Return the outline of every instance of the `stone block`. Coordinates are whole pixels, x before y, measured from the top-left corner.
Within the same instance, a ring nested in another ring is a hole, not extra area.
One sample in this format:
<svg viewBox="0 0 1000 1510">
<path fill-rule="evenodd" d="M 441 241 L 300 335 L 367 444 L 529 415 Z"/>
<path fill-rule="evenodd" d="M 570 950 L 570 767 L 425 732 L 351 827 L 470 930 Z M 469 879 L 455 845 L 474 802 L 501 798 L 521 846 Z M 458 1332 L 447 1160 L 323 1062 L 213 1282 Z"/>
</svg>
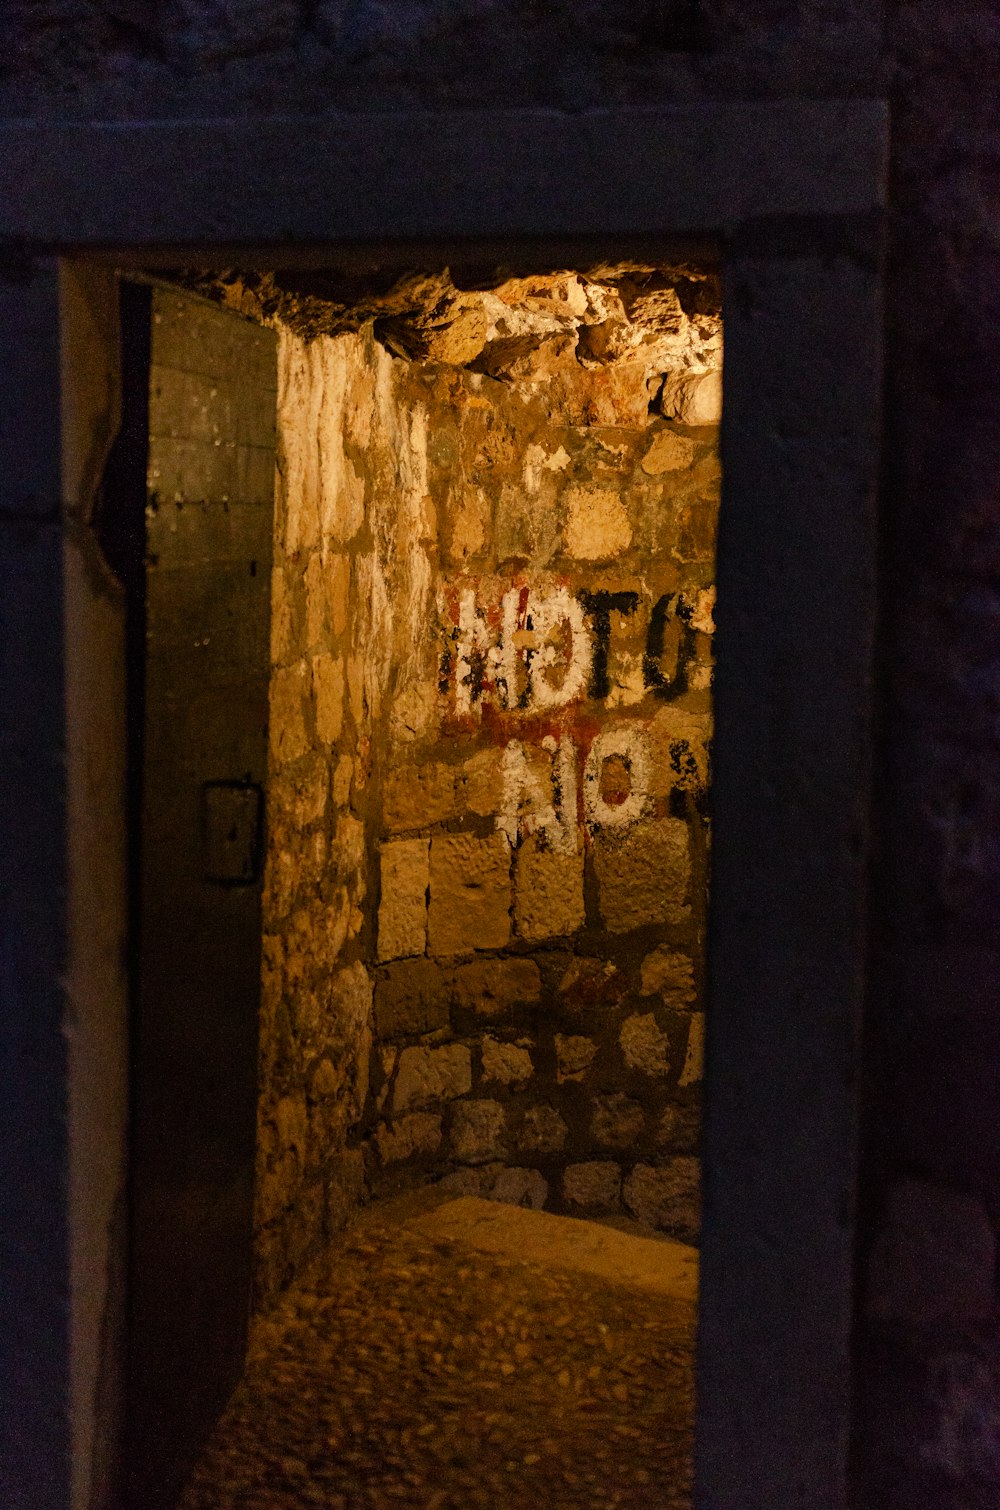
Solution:
<svg viewBox="0 0 1000 1510">
<path fill-rule="evenodd" d="M 437 1188 L 458 1197 L 471 1196 L 486 1198 L 484 1188 L 490 1181 L 490 1173 L 486 1169 L 468 1167 L 455 1170 L 444 1176 L 439 1182 Z"/>
<path fill-rule="evenodd" d="M 334 772 L 332 784 L 333 797 L 335 805 L 339 808 L 343 808 L 347 806 L 350 800 L 351 787 L 354 776 L 354 762 L 352 756 L 345 752 L 338 758 Z"/>
<path fill-rule="evenodd" d="M 699 589 L 694 596 L 694 605 L 690 620 L 691 627 L 700 634 L 713 635 L 716 629 L 714 614 L 717 597 L 717 588 L 713 585 L 706 588 Z"/>
<path fill-rule="evenodd" d="M 372 983 L 363 964 L 356 962 L 350 966 L 337 970 L 330 980 L 325 1029 L 326 1045 L 348 1066 L 347 1079 L 351 1097 L 348 1107 L 351 1121 L 356 1121 L 360 1117 L 368 1093 L 370 1055 L 372 1042 Z"/>
<path fill-rule="evenodd" d="M 423 828 L 446 821 L 457 814 L 455 767 L 439 762 L 429 761 L 424 764 L 397 768 L 387 774 L 383 798 L 383 817 L 387 830 L 394 831 Z"/>
<path fill-rule="evenodd" d="M 325 642 L 327 635 L 326 597 L 324 589 L 324 562 L 319 552 L 308 556 L 303 579 L 305 596 L 305 644 L 310 648 Z"/>
<path fill-rule="evenodd" d="M 712 730 L 712 716 L 667 703 L 660 707 L 645 728 L 651 755 L 648 791 L 652 797 L 666 797 L 675 791 L 690 791 L 696 795 L 706 790 L 710 784 L 709 753 Z M 701 590 L 687 596 L 691 609 L 691 623 L 696 616 L 703 626 L 711 623 L 709 598 Z M 689 684 L 694 684 L 691 679 L 698 668 L 692 665 L 689 669 Z M 665 663 L 670 666 L 669 651 Z"/>
<path fill-rule="evenodd" d="M 548 1184 L 538 1170 L 514 1167 L 501 1169 L 485 1191 L 487 1198 L 500 1203 L 540 1210 L 544 1208 L 548 1194 Z"/>
<path fill-rule="evenodd" d="M 620 1209 L 621 1185 L 622 1181 L 621 1170 L 616 1163 L 608 1161 L 593 1161 L 568 1166 L 563 1176 L 563 1194 L 568 1203 L 596 1212 L 607 1213 Z"/>
<path fill-rule="evenodd" d="M 255 1292 L 262 1307 L 269 1308 L 298 1275 L 306 1262 L 315 1255 L 323 1233 L 325 1190 L 321 1178 L 301 1185 L 296 1193 L 294 1203 L 283 1210 L 272 1224 L 260 1237 L 256 1245 Z"/>
<path fill-rule="evenodd" d="M 425 953 L 427 935 L 427 893 L 429 877 L 428 839 L 395 840 L 382 846 L 380 854 L 381 891 L 378 916 L 378 958 L 384 960 Z"/>
<path fill-rule="evenodd" d="M 589 1068 L 597 1053 L 597 1045 L 590 1039 L 584 1036 L 555 1034 L 555 1041 L 557 1064 L 557 1079 L 560 1084 L 569 1081 L 583 1081 Z"/>
<path fill-rule="evenodd" d="M 682 1088 L 702 1081 L 704 1065 L 704 1014 L 696 1013 L 690 1017 L 685 1058 L 678 1083 Z"/>
<path fill-rule="evenodd" d="M 414 958 L 391 964 L 379 973 L 375 989 L 375 1022 L 378 1035 L 381 1039 L 391 1039 L 428 1033 L 447 1026 L 449 1019 L 449 1004 L 441 968 L 434 962 L 425 958 Z"/>
<path fill-rule="evenodd" d="M 550 1154 L 560 1152 L 565 1145 L 568 1134 L 567 1124 L 559 1112 L 549 1105 L 544 1104 L 530 1108 L 526 1113 L 517 1134 L 517 1147 L 525 1153 Z"/>
<path fill-rule="evenodd" d="M 584 887 L 584 852 L 566 854 L 544 845 L 537 834 L 525 839 L 517 852 L 514 871 L 515 883 L 515 921 L 517 934 L 526 940 L 535 941 L 572 934 L 585 924 Z"/>
<path fill-rule="evenodd" d="M 502 790 L 502 752 L 493 746 L 478 752 L 463 763 L 457 775 L 457 798 L 461 810 L 468 810 L 481 816 L 494 816 L 500 809 Z"/>
<path fill-rule="evenodd" d="M 360 729 L 364 727 L 366 714 L 364 663 L 359 655 L 349 655 L 346 660 L 346 671 L 349 707 L 356 726 Z"/>
<path fill-rule="evenodd" d="M 273 924 L 288 914 L 297 899 L 303 869 L 300 854 L 288 847 L 279 849 L 272 848 L 267 857 L 262 902 L 265 917 Z"/>
<path fill-rule="evenodd" d="M 667 818 L 635 825 L 622 835 L 601 832 L 595 837 L 594 864 L 599 886 L 599 906 L 604 923 L 611 932 L 621 933 L 648 924 L 679 924 L 686 920 L 689 912 L 687 901 L 690 885 L 690 866 L 687 825 L 680 819 Z"/>
<path fill-rule="evenodd" d="M 343 1149 L 326 1165 L 323 1178 L 325 1201 L 325 1232 L 329 1234 L 339 1231 L 345 1224 L 349 1216 L 358 1206 L 363 1196 L 365 1183 L 364 1156 L 360 1148 Z"/>
<path fill-rule="evenodd" d="M 365 833 L 362 821 L 349 812 L 342 812 L 337 815 L 330 847 L 330 856 L 338 879 L 347 882 L 358 881 L 364 871 L 366 859 Z"/>
<path fill-rule="evenodd" d="M 390 738 L 396 744 L 411 744 L 418 740 L 425 740 L 436 735 L 440 715 L 440 696 L 437 678 L 409 682 L 398 690 L 392 702 L 390 717 Z"/>
<path fill-rule="evenodd" d="M 467 834 L 434 836 L 430 846 L 430 898 L 428 936 L 431 953 L 438 955 L 449 955 L 502 947 L 509 942 L 511 929 L 510 908 L 511 904 L 510 851 L 506 837 L 498 832 L 484 839 Z"/>
<path fill-rule="evenodd" d="M 285 937 L 285 986 L 286 1000 L 292 1013 L 298 1010 L 294 1004 L 299 993 L 325 971 L 336 966 L 341 949 L 346 939 L 350 912 L 349 899 L 338 889 L 328 902 L 315 897 L 292 913 L 283 926 Z"/>
<path fill-rule="evenodd" d="M 261 1225 L 270 1222 L 294 1202 L 306 1165 L 308 1134 L 308 1119 L 304 1094 L 282 1096 L 271 1108 L 262 1108 L 259 1125 L 257 1157 L 256 1220 Z"/>
<path fill-rule="evenodd" d="M 336 554 L 328 557 L 325 578 L 329 623 L 334 636 L 339 637 L 345 632 L 348 622 L 350 575 L 351 564 L 349 555 Z"/>
<path fill-rule="evenodd" d="M 309 677 L 306 662 L 300 661 L 293 665 L 273 672 L 269 691 L 269 740 L 272 766 L 279 767 L 295 760 L 306 754 L 310 747 L 306 713 L 309 690 Z"/>
<path fill-rule="evenodd" d="M 390 1124 L 382 1123 L 376 1129 L 375 1140 L 382 1165 L 400 1162 L 416 1156 L 432 1156 L 438 1149 L 442 1139 L 442 1120 L 440 1116 L 430 1113 L 417 1112 L 402 1117 Z"/>
<path fill-rule="evenodd" d="M 318 645 L 342 634 L 346 627 L 350 571 L 350 558 L 342 554 L 328 554 L 325 558 L 317 553 L 310 556 L 304 575 L 306 638 L 308 646 Z"/>
<path fill-rule="evenodd" d="M 692 464 L 695 450 L 694 443 L 689 437 L 682 435 L 671 429 L 663 428 L 657 430 L 652 441 L 641 462 L 642 470 L 649 475 L 654 476 L 685 469 Z"/>
<path fill-rule="evenodd" d="M 660 995 L 666 1005 L 676 1010 L 690 1009 L 696 1003 L 696 993 L 693 960 L 687 955 L 663 944 L 644 958 L 641 969 L 642 995 Z"/>
<path fill-rule="evenodd" d="M 626 1149 L 633 1145 L 641 1135 L 645 1124 L 645 1112 L 640 1104 L 623 1093 L 618 1092 L 595 1098 L 592 1122 L 592 1131 L 595 1141 L 605 1148 Z"/>
<path fill-rule="evenodd" d="M 325 817 L 329 788 L 329 763 L 324 753 L 317 751 L 291 769 L 286 769 L 273 776 L 268 786 L 268 822 L 271 854 L 277 848 L 292 844 L 301 831 Z"/>
<path fill-rule="evenodd" d="M 668 375 L 661 392 L 660 404 L 665 417 L 693 427 L 720 424 L 722 414 L 722 374 L 717 369 L 700 373 L 684 371 Z"/>
<path fill-rule="evenodd" d="M 294 605 L 291 591 L 282 568 L 276 566 L 272 569 L 271 588 L 270 653 L 272 666 L 280 665 L 291 654 L 295 636 Z"/>
<path fill-rule="evenodd" d="M 535 1072 L 530 1052 L 524 1047 L 498 1041 L 487 1036 L 482 1043 L 482 1065 L 484 1078 L 509 1086 L 520 1086 L 525 1084 Z"/>
<path fill-rule="evenodd" d="M 658 1146 L 673 1153 L 695 1154 L 699 1152 L 701 1140 L 701 1109 L 698 1104 L 684 1103 L 667 1106 L 662 1113 L 656 1129 L 656 1142 Z"/>
<path fill-rule="evenodd" d="M 327 1025 L 328 1007 L 325 991 L 313 989 L 300 985 L 288 994 L 288 998 L 282 1004 L 282 1015 L 288 1023 L 303 1061 L 308 1062 L 325 1047 L 324 1032 Z"/>
<path fill-rule="evenodd" d="M 669 1049 L 669 1037 L 659 1026 L 653 1013 L 634 1015 L 625 1020 L 620 1031 L 619 1040 L 627 1066 L 654 1077 L 664 1077 L 670 1074 Z"/>
<path fill-rule="evenodd" d="M 494 1163 L 475 1167 L 468 1167 L 451 1172 L 440 1181 L 439 1188 L 457 1196 L 475 1196 L 497 1202 L 540 1210 L 544 1208 L 548 1193 L 547 1183 L 538 1170 L 519 1168 L 510 1168 Z"/>
<path fill-rule="evenodd" d="M 486 541 L 490 525 L 490 498 L 481 488 L 468 485 L 460 490 L 455 490 L 450 498 L 447 516 L 449 524 L 447 550 L 448 558 L 453 565 L 462 566 L 468 557 L 477 555 L 482 549 Z"/>
<path fill-rule="evenodd" d="M 275 1106 L 273 1116 L 278 1148 L 292 1152 L 300 1167 L 304 1165 L 307 1134 L 307 1119 L 304 1097 L 300 1094 L 282 1097 Z"/>
<path fill-rule="evenodd" d="M 314 657 L 312 664 L 313 692 L 315 707 L 315 724 L 317 737 L 322 743 L 333 744 L 339 739 L 342 728 L 345 684 L 343 661 L 328 654 L 324 653 Z"/>
<path fill-rule="evenodd" d="M 310 1100 L 323 1100 L 337 1095 L 344 1083 L 343 1066 L 334 1064 L 328 1057 L 323 1057 L 316 1064 L 311 1074 L 309 1082 Z"/>
<path fill-rule="evenodd" d="M 508 958 L 476 961 L 457 966 L 448 975 L 451 1004 L 457 1014 L 473 1013 L 478 1017 L 489 1019 L 500 1017 L 518 1007 L 536 1005 L 541 999 L 541 976 L 537 962 L 528 958 Z"/>
<path fill-rule="evenodd" d="M 621 971 L 611 961 L 581 956 L 572 959 L 560 981 L 558 989 L 561 1005 L 577 1014 L 596 1007 L 612 1007 L 620 1001 L 627 987 L 627 982 Z"/>
<path fill-rule="evenodd" d="M 471 1052 L 464 1044 L 448 1044 L 436 1047 L 415 1046 L 403 1049 L 399 1057 L 393 1096 L 393 1110 L 397 1114 L 412 1106 L 425 1107 L 466 1094 L 472 1089 Z"/>
<path fill-rule="evenodd" d="M 690 1156 L 678 1156 L 661 1166 L 642 1164 L 636 1166 L 624 1182 L 624 1203 L 638 1219 L 683 1241 L 696 1242 L 700 1225 L 700 1165 L 698 1159 Z"/>
<path fill-rule="evenodd" d="M 354 1120 L 350 1103 L 341 1093 L 348 1067 L 323 1060 L 310 1081 L 308 1170 L 311 1176 L 320 1170 L 332 1152 L 341 1150 L 345 1145 L 350 1122 Z"/>
<path fill-rule="evenodd" d="M 578 560 L 591 561 L 608 560 L 628 549 L 632 539 L 632 528 L 618 489 L 590 484 L 568 488 L 565 495 L 566 516 L 565 547 L 568 554 Z"/>
<path fill-rule="evenodd" d="M 996 1237 L 983 1205 L 972 1196 L 920 1180 L 910 1179 L 899 1182 L 891 1191 L 885 1223 L 874 1245 L 868 1277 L 868 1312 L 877 1320 L 921 1324 L 944 1321 L 959 1322 L 985 1321 L 997 1315 L 995 1283 Z"/>
<path fill-rule="evenodd" d="M 379 1048 L 379 1073 L 378 1086 L 375 1101 L 376 1111 L 381 1114 L 387 1102 L 392 1079 L 398 1058 L 398 1048 L 381 1044 Z"/>
<path fill-rule="evenodd" d="M 477 1164 L 503 1158 L 506 1127 L 504 1108 L 498 1103 L 490 1100 L 461 1101 L 454 1109 L 451 1126 L 451 1140 L 454 1155 L 464 1163 Z"/>
<path fill-rule="evenodd" d="M 592 368 L 553 374 L 546 384 L 546 402 L 561 411 L 567 423 L 582 427 L 621 428 L 640 432 L 648 422 L 648 397 L 645 380 L 645 362 L 620 361 L 613 363 L 602 363 Z"/>
<path fill-rule="evenodd" d="M 550 476 L 542 496 L 531 496 L 520 483 L 502 485 L 497 506 L 494 528 L 494 541 L 499 562 L 530 561 L 534 570 L 546 565 L 557 551 L 559 540 L 558 515 L 554 503 L 555 482 Z"/>
<path fill-rule="evenodd" d="M 677 553 L 681 558 L 690 563 L 703 562 L 707 564 L 714 560 L 717 530 L 718 512 L 716 505 L 714 501 L 708 503 L 694 502 L 680 506 L 677 511 L 678 540 Z"/>
</svg>

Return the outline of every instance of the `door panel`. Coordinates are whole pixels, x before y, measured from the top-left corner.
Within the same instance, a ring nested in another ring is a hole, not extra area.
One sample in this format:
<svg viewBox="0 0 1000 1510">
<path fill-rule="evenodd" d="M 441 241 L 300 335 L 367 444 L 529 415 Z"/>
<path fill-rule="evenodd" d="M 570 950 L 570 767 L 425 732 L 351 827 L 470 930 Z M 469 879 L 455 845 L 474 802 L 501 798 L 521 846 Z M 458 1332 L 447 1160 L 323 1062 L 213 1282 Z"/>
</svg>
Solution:
<svg viewBox="0 0 1000 1510">
<path fill-rule="evenodd" d="M 168 1506 L 243 1368 L 250 1293 L 260 951 L 260 803 L 266 775 L 276 362 L 274 334 L 182 292 L 154 289 L 151 296 L 144 604 L 138 973 L 133 1046 L 132 1212 L 128 1504 L 135 1510 Z"/>
</svg>

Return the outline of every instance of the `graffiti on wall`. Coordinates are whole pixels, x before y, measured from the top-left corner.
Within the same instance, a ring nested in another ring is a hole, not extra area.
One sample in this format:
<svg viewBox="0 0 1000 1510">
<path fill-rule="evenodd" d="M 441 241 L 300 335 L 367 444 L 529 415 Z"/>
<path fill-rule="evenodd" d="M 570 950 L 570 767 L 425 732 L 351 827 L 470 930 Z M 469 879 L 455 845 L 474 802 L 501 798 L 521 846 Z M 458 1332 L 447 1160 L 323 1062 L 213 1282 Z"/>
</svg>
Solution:
<svg viewBox="0 0 1000 1510">
<path fill-rule="evenodd" d="M 653 752 L 646 716 L 605 721 L 609 710 L 674 701 L 692 687 L 707 686 L 710 669 L 697 653 L 698 636 L 713 633 L 714 588 L 647 594 L 638 591 L 520 582 L 510 585 L 462 580 L 443 589 L 438 604 L 444 642 L 439 688 L 459 726 L 490 724 L 503 744 L 501 810 L 496 823 L 513 845 L 536 832 L 556 851 L 576 852 L 579 832 L 626 829 L 653 811 Z M 671 753 L 679 769 L 691 752 L 675 748 Z"/>
<path fill-rule="evenodd" d="M 695 658 L 695 635 L 713 632 L 714 588 L 645 597 L 636 591 L 572 590 L 565 585 L 543 588 L 518 583 L 490 599 L 465 583 L 453 585 L 442 593 L 438 604 L 447 637 L 442 660 L 442 691 L 450 691 L 457 716 L 479 715 L 490 704 L 509 713 L 537 713 L 568 706 L 585 698 L 607 702 L 615 688 L 609 671 L 614 648 L 624 677 L 617 685 L 628 701 L 640 701 L 646 694 L 668 701 L 688 690 Z M 641 655 L 634 653 L 638 629 L 641 640 Z M 620 629 L 621 647 L 614 645 L 616 627 Z"/>
</svg>

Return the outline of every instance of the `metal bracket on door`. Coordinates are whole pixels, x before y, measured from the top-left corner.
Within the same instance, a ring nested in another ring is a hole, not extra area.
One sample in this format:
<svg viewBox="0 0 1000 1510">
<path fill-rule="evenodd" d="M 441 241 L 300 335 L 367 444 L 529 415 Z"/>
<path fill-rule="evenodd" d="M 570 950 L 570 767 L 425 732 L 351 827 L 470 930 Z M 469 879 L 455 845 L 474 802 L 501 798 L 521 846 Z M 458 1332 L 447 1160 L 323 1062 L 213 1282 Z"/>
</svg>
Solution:
<svg viewBox="0 0 1000 1510">
<path fill-rule="evenodd" d="M 253 782 L 220 780 L 203 783 L 201 791 L 201 872 L 204 880 L 232 886 L 254 884 L 259 877 L 262 853 L 263 793 L 260 786 Z"/>
</svg>

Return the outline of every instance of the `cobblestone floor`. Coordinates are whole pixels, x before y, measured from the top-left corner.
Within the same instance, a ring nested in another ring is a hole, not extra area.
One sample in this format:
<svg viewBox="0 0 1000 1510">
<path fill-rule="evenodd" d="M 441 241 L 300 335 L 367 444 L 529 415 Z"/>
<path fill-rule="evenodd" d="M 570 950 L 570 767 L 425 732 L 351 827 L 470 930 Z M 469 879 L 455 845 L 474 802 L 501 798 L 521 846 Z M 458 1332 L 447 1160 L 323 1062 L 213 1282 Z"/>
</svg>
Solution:
<svg viewBox="0 0 1000 1510">
<path fill-rule="evenodd" d="M 347 1233 L 254 1335 L 247 1373 L 187 1487 L 181 1510 L 288 1510 L 317 1505 L 333 1510 L 468 1510 L 689 1509 L 694 1308 L 690 1293 L 679 1298 L 626 1278 L 628 1254 L 612 1281 L 581 1270 L 570 1254 L 564 1267 L 525 1259 L 517 1232 L 510 1242 L 519 1256 L 474 1248 L 453 1216 L 435 1231 L 389 1221 L 377 1212 Z M 560 1218 L 530 1214 L 532 1221 L 558 1224 L 543 1229 L 546 1250 L 560 1256 Z"/>
</svg>

